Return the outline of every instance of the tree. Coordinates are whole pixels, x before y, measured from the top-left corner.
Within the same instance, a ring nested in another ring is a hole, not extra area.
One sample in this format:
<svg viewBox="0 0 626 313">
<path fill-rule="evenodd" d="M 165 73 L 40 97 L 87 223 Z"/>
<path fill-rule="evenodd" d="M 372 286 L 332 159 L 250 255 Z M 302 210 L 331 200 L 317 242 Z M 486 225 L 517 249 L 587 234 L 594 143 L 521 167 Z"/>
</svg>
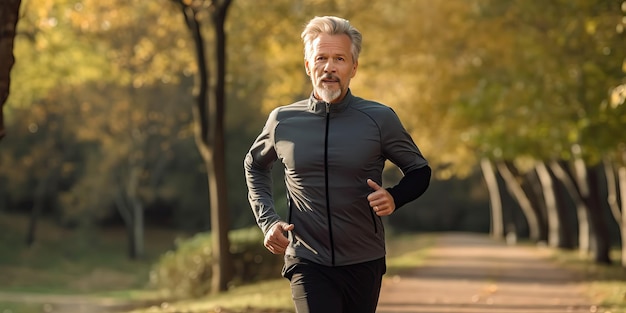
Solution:
<svg viewBox="0 0 626 313">
<path fill-rule="evenodd" d="M 481 161 L 481 168 L 488 190 L 490 200 L 491 222 L 491 231 L 490 229 L 491 236 L 497 239 L 504 239 L 504 224 L 502 204 L 499 187 L 497 180 L 496 173 L 493 166 L 488 158 L 483 158 Z"/>
<path fill-rule="evenodd" d="M 232 266 L 228 235 L 230 226 L 227 196 L 225 165 L 224 118 L 225 107 L 226 43 L 226 35 L 224 27 L 227 12 L 232 0 L 214 1 L 199 1 L 195 3 L 191 1 L 173 0 L 180 5 L 187 26 L 194 40 L 198 69 L 198 76 L 194 110 L 196 143 L 207 169 L 211 213 L 212 251 L 213 262 L 212 281 L 212 292 L 225 291 L 232 275 Z M 205 5 L 209 8 L 215 39 L 214 45 L 215 49 L 214 60 L 215 71 L 209 72 L 210 62 L 207 62 L 205 51 L 205 42 L 202 30 L 200 17 Z"/>
<path fill-rule="evenodd" d="M 19 12 L 21 0 L 6 0 L 0 7 L 0 91 L 0 141 L 5 135 L 5 131 L 3 109 L 5 103 L 8 97 L 10 88 L 10 73 L 15 61 L 13 51 L 14 41 L 16 34 L 16 28 L 19 17 Z"/>
</svg>

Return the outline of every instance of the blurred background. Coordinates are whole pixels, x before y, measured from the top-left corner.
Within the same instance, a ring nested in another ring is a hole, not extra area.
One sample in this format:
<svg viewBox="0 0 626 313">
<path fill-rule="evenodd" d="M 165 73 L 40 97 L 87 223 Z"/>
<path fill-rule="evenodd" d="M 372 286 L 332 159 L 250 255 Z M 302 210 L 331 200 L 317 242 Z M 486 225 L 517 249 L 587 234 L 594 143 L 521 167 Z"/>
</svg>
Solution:
<svg viewBox="0 0 626 313">
<path fill-rule="evenodd" d="M 308 97 L 311 87 L 304 70 L 300 33 L 305 23 L 315 15 L 337 15 L 350 20 L 365 36 L 358 72 L 350 87 L 355 95 L 385 103 L 396 111 L 431 164 L 434 176 L 427 194 L 385 219 L 389 236 L 406 232 L 466 231 L 488 233 L 500 238 L 523 238 L 552 245 L 592 251 L 597 262 L 611 261 L 607 250 L 621 244 L 626 188 L 626 34 L 626 2 L 618 0 L 461 0 L 443 1 L 411 0 L 360 1 L 338 0 L 232 0 L 224 17 L 225 59 L 216 58 L 219 42 L 215 28 L 220 1 L 22 0 L 13 51 L 15 56 L 9 95 L 4 106 L 5 137 L 0 141 L 0 218 L 4 269 L 0 280 L 17 283 L 19 263 L 37 269 L 36 255 L 58 255 L 58 264 L 95 254 L 90 248 L 99 247 L 98 259 L 111 255 L 152 264 L 183 239 L 211 232 L 211 210 L 228 211 L 227 230 L 257 229 L 248 204 L 242 166 L 243 158 L 271 109 Z M 219 64 L 226 66 L 223 102 L 210 105 L 224 105 L 223 159 L 225 207 L 211 207 L 207 164 L 194 133 L 200 124 L 194 115 L 199 87 L 199 74 L 206 70 L 213 79 Z M 198 42 L 183 13 L 187 8 L 198 24 L 209 65 L 202 69 L 197 57 Z M 286 212 L 280 164 L 276 166 L 275 190 L 279 212 Z M 115 276 L 114 272 L 85 270 L 94 281 Z M 391 185 L 402 175 L 390 165 L 384 184 Z"/>
</svg>

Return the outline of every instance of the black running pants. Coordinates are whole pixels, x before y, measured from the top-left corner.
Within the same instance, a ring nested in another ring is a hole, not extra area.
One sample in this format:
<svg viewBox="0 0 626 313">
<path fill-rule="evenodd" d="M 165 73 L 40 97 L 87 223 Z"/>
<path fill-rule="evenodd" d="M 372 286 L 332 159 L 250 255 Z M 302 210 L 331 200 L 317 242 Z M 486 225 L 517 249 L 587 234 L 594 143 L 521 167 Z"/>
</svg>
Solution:
<svg viewBox="0 0 626 313">
<path fill-rule="evenodd" d="M 386 270 L 385 259 L 383 258 L 376 260 L 352 265 L 331 267 L 321 265 L 304 260 L 291 258 L 289 268 L 285 270 L 284 275 L 290 281 L 293 299 L 297 313 L 375 313 L 381 287 L 382 277 Z"/>
</svg>

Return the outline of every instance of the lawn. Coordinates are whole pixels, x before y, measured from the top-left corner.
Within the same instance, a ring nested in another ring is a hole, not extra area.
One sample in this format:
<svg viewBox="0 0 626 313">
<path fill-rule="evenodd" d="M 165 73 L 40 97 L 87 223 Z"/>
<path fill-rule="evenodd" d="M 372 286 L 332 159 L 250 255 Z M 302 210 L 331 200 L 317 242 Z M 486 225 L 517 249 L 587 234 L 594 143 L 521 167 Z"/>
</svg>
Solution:
<svg viewBox="0 0 626 313">
<path fill-rule="evenodd" d="M 63 229 L 44 219 L 38 223 L 35 243 L 30 247 L 25 246 L 28 221 L 26 217 L 0 213 L 0 227 L 2 231 L 0 238 L 0 296 L 0 313 L 19 313 L 41 312 L 46 299 L 29 301 L 34 303 L 24 305 L 15 300 L 26 294 L 33 294 L 40 297 L 51 295 L 78 297 L 97 296 L 117 299 L 142 297 L 145 293 L 141 292 L 146 285 L 151 266 L 157 257 L 172 247 L 173 241 L 182 234 L 164 230 L 151 229 L 146 232 L 146 256 L 138 260 L 130 260 L 127 256 L 126 235 L 123 229 L 109 229 L 105 231 L 84 231 Z"/>
</svg>

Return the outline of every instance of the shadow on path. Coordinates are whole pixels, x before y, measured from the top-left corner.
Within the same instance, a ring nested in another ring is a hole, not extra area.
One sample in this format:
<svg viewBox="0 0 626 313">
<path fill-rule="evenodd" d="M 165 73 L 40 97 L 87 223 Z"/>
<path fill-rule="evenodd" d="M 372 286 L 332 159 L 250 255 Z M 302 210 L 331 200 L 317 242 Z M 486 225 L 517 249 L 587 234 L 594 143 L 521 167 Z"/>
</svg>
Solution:
<svg viewBox="0 0 626 313">
<path fill-rule="evenodd" d="M 546 254 L 539 249 L 531 247 L 511 246 L 495 241 L 484 235 L 465 233 L 442 234 L 428 255 L 424 266 L 403 275 L 385 278 L 383 285 L 377 313 L 438 313 L 442 312 L 457 313 L 555 313 L 560 312 L 589 313 L 604 311 L 591 303 L 584 295 L 584 290 L 576 275 L 556 266 L 546 259 Z"/>
</svg>

